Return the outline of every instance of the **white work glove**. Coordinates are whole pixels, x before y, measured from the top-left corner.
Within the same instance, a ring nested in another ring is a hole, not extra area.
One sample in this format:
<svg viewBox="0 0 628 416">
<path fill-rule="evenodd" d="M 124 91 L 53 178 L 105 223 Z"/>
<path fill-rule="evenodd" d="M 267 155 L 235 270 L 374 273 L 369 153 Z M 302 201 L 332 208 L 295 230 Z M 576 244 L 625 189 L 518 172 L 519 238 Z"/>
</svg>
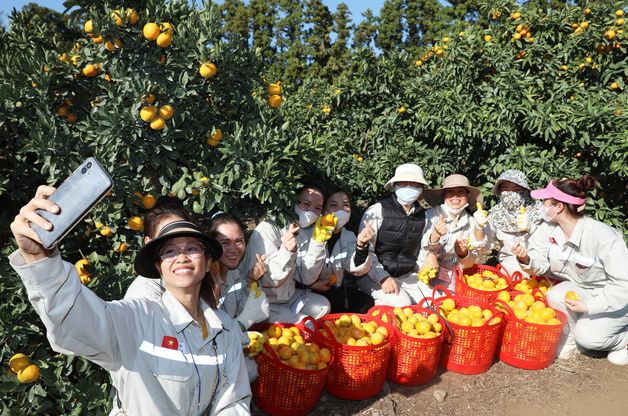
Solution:
<svg viewBox="0 0 628 416">
<path fill-rule="evenodd" d="M 488 220 L 488 211 L 484 210 L 481 203 L 479 202 L 476 203 L 477 209 L 474 213 L 473 216 L 477 223 L 478 227 L 482 228 L 487 224 Z"/>
<path fill-rule="evenodd" d="M 244 327 L 248 329 L 254 324 L 266 320 L 269 316 L 269 302 L 267 296 L 260 290 L 258 295 L 255 290 L 250 290 L 246 302 L 242 311 L 236 318 Z"/>
<path fill-rule="evenodd" d="M 525 208 L 525 207 L 521 206 L 519 212 L 516 217 L 516 221 L 517 227 L 519 232 L 525 232 L 529 230 L 530 224 L 530 220 Z"/>
</svg>

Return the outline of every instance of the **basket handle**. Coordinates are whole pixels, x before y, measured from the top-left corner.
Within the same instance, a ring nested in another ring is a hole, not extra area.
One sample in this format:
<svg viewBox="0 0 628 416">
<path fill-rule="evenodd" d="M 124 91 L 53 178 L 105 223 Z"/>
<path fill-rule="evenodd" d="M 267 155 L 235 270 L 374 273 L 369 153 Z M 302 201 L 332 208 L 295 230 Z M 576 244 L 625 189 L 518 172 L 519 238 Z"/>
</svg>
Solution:
<svg viewBox="0 0 628 416">
<path fill-rule="evenodd" d="M 455 277 L 456 279 L 461 278 L 463 278 L 464 272 L 463 268 L 461 264 L 459 264 L 455 266 Z"/>
<path fill-rule="evenodd" d="M 516 271 L 511 275 L 513 276 L 510 276 L 512 280 L 512 284 L 514 285 L 524 280 L 523 276 L 520 271 Z"/>
<path fill-rule="evenodd" d="M 304 330 L 313 334 L 316 332 L 316 321 L 310 316 L 305 316 L 300 322 L 295 324 L 295 326 L 301 330 Z M 311 328 L 307 325 L 307 324 L 311 324 Z"/>
<path fill-rule="evenodd" d="M 438 308 L 434 304 L 435 295 L 438 290 L 442 290 L 448 297 L 452 296 L 451 292 L 442 285 L 438 285 L 434 287 L 433 296 L 428 298 L 423 298 L 417 305 L 433 312 L 442 320 L 445 325 L 449 337 L 448 339 L 453 342 L 455 335 L 453 329 L 450 324 L 448 320 L 443 316 Z M 422 306 L 427 300 L 431 301 L 431 306 Z"/>
<path fill-rule="evenodd" d="M 501 311 L 498 311 L 498 312 L 488 319 L 486 323 L 488 325 L 490 325 L 490 322 L 494 320 L 495 318 L 499 316 L 504 316 L 505 318 L 505 314 Z M 496 301 L 500 301 L 501 302 L 499 299 L 496 299 Z M 507 304 L 506 307 L 508 307 L 510 309 Z M 514 317 L 514 312 L 513 315 Z"/>
<path fill-rule="evenodd" d="M 503 267 L 501 263 L 498 263 L 496 267 L 497 271 L 512 279 L 514 277 L 514 273 L 512 277 L 511 274 Z"/>
<path fill-rule="evenodd" d="M 320 327 L 320 329 L 317 329 L 317 333 L 336 346 L 342 345 L 343 344 L 339 343 L 335 336 L 327 326 L 325 323 L 327 321 L 322 321 Z M 333 321 L 328 321 L 331 322 Z"/>
<path fill-rule="evenodd" d="M 436 298 L 437 291 L 441 291 L 446 294 L 444 295 L 447 297 L 451 297 L 453 296 L 451 292 L 445 287 L 441 285 L 438 285 L 433 288 L 432 300 Z"/>
<path fill-rule="evenodd" d="M 510 306 L 505 302 L 500 299 L 495 299 L 495 304 L 498 305 L 503 306 L 507 311 L 509 315 L 514 316 L 514 312 Z"/>
</svg>

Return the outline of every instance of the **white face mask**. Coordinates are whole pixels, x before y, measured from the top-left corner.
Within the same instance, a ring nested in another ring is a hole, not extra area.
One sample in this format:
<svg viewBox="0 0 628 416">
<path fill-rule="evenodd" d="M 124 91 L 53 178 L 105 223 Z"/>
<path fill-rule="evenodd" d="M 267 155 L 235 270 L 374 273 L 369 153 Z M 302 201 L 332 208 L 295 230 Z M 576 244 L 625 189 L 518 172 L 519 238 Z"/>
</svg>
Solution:
<svg viewBox="0 0 628 416">
<path fill-rule="evenodd" d="M 306 228 L 313 224 L 317 219 L 318 215 L 311 211 L 304 211 L 297 206 L 296 208 L 295 206 L 295 213 L 298 215 L 299 219 L 298 221 L 301 228 Z"/>
<path fill-rule="evenodd" d="M 555 218 L 550 216 L 549 211 L 551 207 L 542 206 L 541 205 L 540 210 L 541 217 L 545 222 L 550 223 L 554 222 L 554 220 Z"/>
<path fill-rule="evenodd" d="M 445 212 L 446 212 L 451 215 L 455 216 L 459 216 L 469 205 L 468 203 L 463 206 L 459 208 L 453 208 L 448 205 L 445 203 L 443 203 L 442 206 Z"/>
<path fill-rule="evenodd" d="M 338 219 L 338 223 L 336 227 L 336 231 L 340 229 L 346 225 L 350 218 L 350 213 L 344 210 L 338 210 L 333 213 Z"/>
<path fill-rule="evenodd" d="M 403 204 L 409 204 L 415 202 L 419 197 L 422 193 L 423 189 L 410 186 L 396 186 L 394 191 L 399 201 Z"/>
</svg>

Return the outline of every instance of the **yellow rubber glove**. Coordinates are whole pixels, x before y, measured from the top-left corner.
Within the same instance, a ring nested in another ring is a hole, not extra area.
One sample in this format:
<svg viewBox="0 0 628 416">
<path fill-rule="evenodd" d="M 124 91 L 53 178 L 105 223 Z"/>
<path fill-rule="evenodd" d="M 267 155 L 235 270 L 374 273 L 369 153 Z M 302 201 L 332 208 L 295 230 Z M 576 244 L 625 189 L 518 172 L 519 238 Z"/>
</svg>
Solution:
<svg viewBox="0 0 628 416">
<path fill-rule="evenodd" d="M 519 212 L 516 217 L 516 221 L 517 227 L 520 232 L 524 232 L 529 230 L 529 219 L 528 215 L 524 206 L 521 206 Z"/>
<path fill-rule="evenodd" d="M 315 225 L 313 232 L 312 238 L 316 241 L 321 242 L 325 242 L 330 239 L 335 228 L 338 223 L 338 219 L 335 215 L 331 214 L 326 215 L 318 218 Z"/>
<path fill-rule="evenodd" d="M 476 204 L 477 209 L 474 213 L 473 216 L 475 219 L 479 227 L 482 228 L 487 224 L 488 220 L 488 212 L 482 208 L 482 203 L 478 201 Z"/>
<path fill-rule="evenodd" d="M 250 288 L 254 293 L 255 291 L 255 297 L 258 298 L 260 297 L 262 293 L 258 286 L 257 282 L 252 282 L 250 286 Z"/>
</svg>

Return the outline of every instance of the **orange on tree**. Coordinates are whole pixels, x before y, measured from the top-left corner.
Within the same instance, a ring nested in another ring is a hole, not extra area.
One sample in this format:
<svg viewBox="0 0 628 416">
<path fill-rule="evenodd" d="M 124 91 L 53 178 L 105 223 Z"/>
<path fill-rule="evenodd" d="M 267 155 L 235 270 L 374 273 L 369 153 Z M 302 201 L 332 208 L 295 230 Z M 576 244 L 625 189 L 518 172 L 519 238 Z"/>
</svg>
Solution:
<svg viewBox="0 0 628 416">
<path fill-rule="evenodd" d="M 84 30 L 86 33 L 90 33 L 93 32 L 93 21 L 90 19 L 86 21 L 84 25 Z"/>
<path fill-rule="evenodd" d="M 621 9 L 619 9 L 615 11 L 615 16 L 619 18 L 623 16 L 624 16 L 624 11 Z"/>
<path fill-rule="evenodd" d="M 95 77 L 98 73 L 98 66 L 93 64 L 87 64 L 82 70 L 82 74 L 87 77 Z"/>
<path fill-rule="evenodd" d="M 140 111 L 140 118 L 145 122 L 149 122 L 153 121 L 158 114 L 158 108 L 154 106 L 150 106 L 146 107 L 143 107 Z"/>
<path fill-rule="evenodd" d="M 166 123 L 165 124 L 165 119 L 160 116 L 158 116 L 153 119 L 150 123 L 150 128 L 154 130 L 161 130 L 165 127 Z"/>
<path fill-rule="evenodd" d="M 277 83 L 272 83 L 268 85 L 268 94 L 271 95 L 280 95 L 282 92 L 282 86 Z"/>
<path fill-rule="evenodd" d="M 9 362 L 9 366 L 11 371 L 17 374 L 21 370 L 29 365 L 30 365 L 30 361 L 29 357 L 22 353 L 16 353 L 10 358 Z"/>
<path fill-rule="evenodd" d="M 279 95 L 270 95 L 268 98 L 268 103 L 270 107 L 276 109 L 280 107 L 283 101 L 283 98 Z"/>
<path fill-rule="evenodd" d="M 163 119 L 168 120 L 173 117 L 174 113 L 173 107 L 171 105 L 167 104 L 159 108 L 159 114 Z"/>
<path fill-rule="evenodd" d="M 111 227 L 107 226 L 103 226 L 100 230 L 100 234 L 106 237 L 107 237 L 113 234 L 113 231 Z"/>
<path fill-rule="evenodd" d="M 69 113 L 66 118 L 68 122 L 73 123 L 75 123 L 77 120 L 78 119 L 76 115 L 72 113 Z"/>
<path fill-rule="evenodd" d="M 159 34 L 156 40 L 157 45 L 163 48 L 165 48 L 171 45 L 172 44 L 173 36 L 170 32 L 164 32 Z"/>
<path fill-rule="evenodd" d="M 114 251 L 118 253 L 124 253 L 128 248 L 127 244 L 125 242 L 121 242 L 114 247 Z"/>
<path fill-rule="evenodd" d="M 90 266 L 91 264 L 88 259 L 83 258 L 79 260 L 75 263 L 75 267 L 80 277 L 82 275 L 89 276 L 92 274 L 85 268 Z"/>
<path fill-rule="evenodd" d="M 160 29 L 162 33 L 173 35 L 174 31 L 174 29 L 171 23 L 167 22 L 165 22 L 160 24 Z"/>
<path fill-rule="evenodd" d="M 17 374 L 17 378 L 19 382 L 24 384 L 33 382 L 37 381 L 40 377 L 40 370 L 38 366 L 34 364 L 31 364 L 26 367 L 20 370 Z"/>
<path fill-rule="evenodd" d="M 204 78 L 207 79 L 216 75 L 217 73 L 217 65 L 212 62 L 205 62 L 201 64 L 199 71 L 200 75 Z"/>
<path fill-rule="evenodd" d="M 148 104 L 153 104 L 156 98 L 155 94 L 152 94 L 152 93 L 145 96 L 144 97 L 144 101 Z"/>
<path fill-rule="evenodd" d="M 220 141 L 223 137 L 223 135 L 221 129 L 217 128 L 216 128 L 214 133 L 211 135 L 211 139 L 216 141 Z"/>
<path fill-rule="evenodd" d="M 138 22 L 139 18 L 138 13 L 133 9 L 127 9 L 125 12 L 125 16 L 127 23 L 128 21 L 131 25 L 135 25 Z"/>
<path fill-rule="evenodd" d="M 149 194 L 148 194 L 144 196 L 143 195 L 142 202 L 145 209 L 152 209 L 155 205 L 157 201 L 157 200 L 153 195 Z"/>
<path fill-rule="evenodd" d="M 160 30 L 159 26 L 155 23 L 150 22 L 150 23 L 145 24 L 143 28 L 143 36 L 148 40 L 156 40 L 160 34 Z"/>
<path fill-rule="evenodd" d="M 124 22 L 120 14 L 120 10 L 114 10 L 111 14 L 111 16 L 114 20 L 115 24 L 120 27 L 124 26 Z"/>
<path fill-rule="evenodd" d="M 144 225 L 143 220 L 141 217 L 137 216 L 133 216 L 128 220 L 128 224 L 129 228 L 135 231 L 140 231 L 142 230 Z"/>
</svg>

